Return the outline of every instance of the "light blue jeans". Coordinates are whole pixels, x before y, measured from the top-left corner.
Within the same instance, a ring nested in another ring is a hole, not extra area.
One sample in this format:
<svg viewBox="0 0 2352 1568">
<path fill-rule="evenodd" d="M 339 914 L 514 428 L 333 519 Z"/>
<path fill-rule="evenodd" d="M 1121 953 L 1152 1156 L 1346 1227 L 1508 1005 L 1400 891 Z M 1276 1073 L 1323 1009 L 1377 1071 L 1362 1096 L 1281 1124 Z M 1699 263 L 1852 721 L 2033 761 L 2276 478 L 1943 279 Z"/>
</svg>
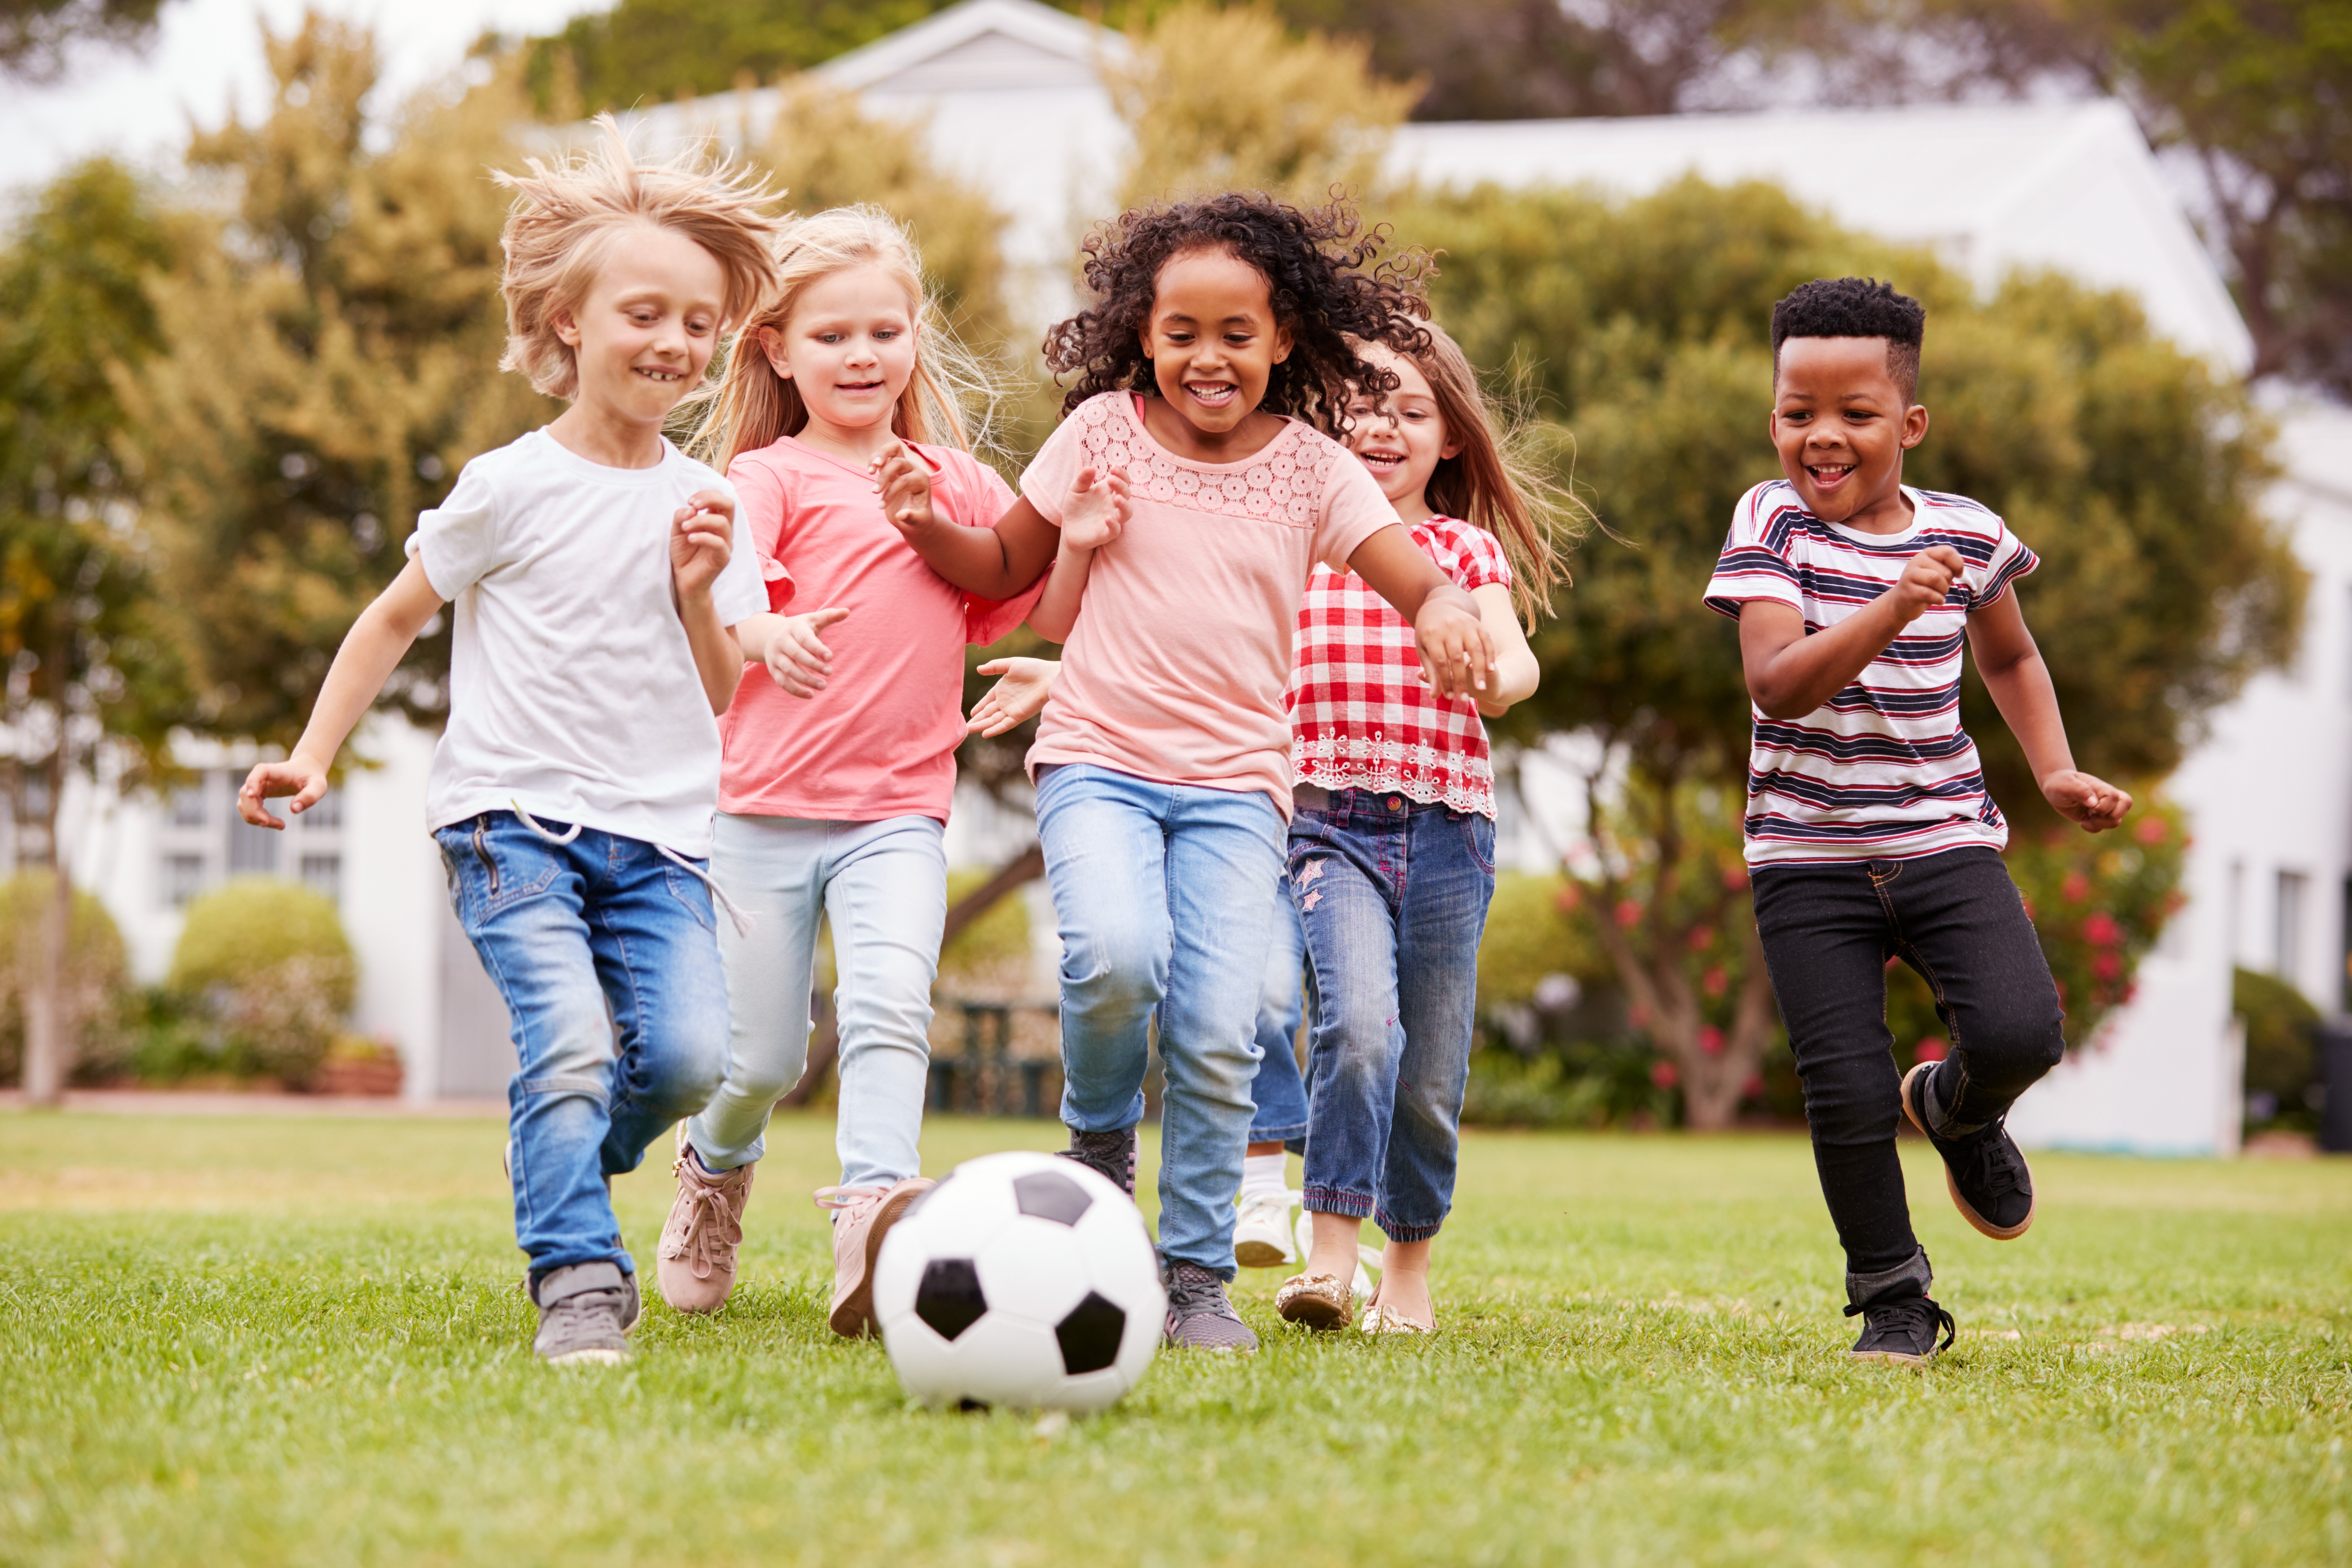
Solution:
<svg viewBox="0 0 2352 1568">
<path fill-rule="evenodd" d="M 1286 876 L 1278 885 L 1256 1027 L 1262 1057 L 1253 1086 L 1254 1117 L 1247 1141 L 1252 1143 L 1284 1142 L 1294 1153 L 1304 1153 L 1309 1121 L 1308 1093 L 1296 1057 L 1295 1043 L 1304 1010 L 1304 930 Z"/>
<path fill-rule="evenodd" d="M 712 1170 L 730 1170 L 761 1158 L 770 1112 L 804 1071 L 811 1031 L 812 984 L 820 919 L 830 917 L 837 984 L 834 999 L 840 1047 L 836 1143 L 843 1185 L 887 1184 L 919 1173 L 919 1142 L 929 1068 L 929 1030 L 946 905 L 943 825 L 929 816 L 907 816 L 869 822 L 820 821 L 721 814 L 715 819 L 712 871 L 721 889 L 753 919 L 748 937 L 728 927 L 719 935 L 732 1012 L 724 1080 L 688 1125 L 688 1137 Z"/>
<path fill-rule="evenodd" d="M 1434 1237 L 1448 1215 L 1456 1171 L 1459 1124 L 1475 1023 L 1477 953 L 1495 883 L 1493 821 L 1398 795 L 1351 789 L 1330 792 L 1327 807 L 1298 809 L 1288 836 L 1288 881 L 1305 931 L 1312 984 L 1311 1111 L 1305 1163 L 1304 1206 L 1309 1211 L 1373 1218 L 1391 1241 L 1413 1242 Z"/>
<path fill-rule="evenodd" d="M 518 1238 L 536 1280 L 556 1268 L 606 1260 L 631 1273 L 604 1179 L 636 1168 L 652 1140 L 707 1100 L 724 1064 L 728 1005 L 709 891 L 694 872 L 649 843 L 589 828 L 556 844 L 508 812 L 494 812 L 436 830 L 458 919 L 507 1005 L 520 1068 L 510 1083 L 509 1163 Z M 541 823 L 560 837 L 572 824 Z"/>
<path fill-rule="evenodd" d="M 1131 1128 L 1142 1118 L 1150 1026 L 1155 1019 L 1166 1074 L 1160 1184 L 1160 1248 L 1165 1258 L 1234 1277 L 1232 1233 L 1259 1053 L 1255 1023 L 1281 862 L 1284 822 L 1265 795 L 1157 783 L 1091 764 L 1066 764 L 1046 770 L 1037 788 L 1037 822 L 1062 941 L 1063 1121 L 1078 1131 Z"/>
</svg>

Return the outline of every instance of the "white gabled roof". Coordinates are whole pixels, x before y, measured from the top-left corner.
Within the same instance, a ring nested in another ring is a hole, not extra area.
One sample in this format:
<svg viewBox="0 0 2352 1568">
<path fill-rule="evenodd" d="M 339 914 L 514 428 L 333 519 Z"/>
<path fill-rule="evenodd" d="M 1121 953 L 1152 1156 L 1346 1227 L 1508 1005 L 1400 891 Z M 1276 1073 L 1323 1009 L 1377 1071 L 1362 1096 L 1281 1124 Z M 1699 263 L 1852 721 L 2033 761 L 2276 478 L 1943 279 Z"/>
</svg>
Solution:
<svg viewBox="0 0 2352 1568">
<path fill-rule="evenodd" d="M 1104 58 L 1125 59 L 1129 48 L 1121 34 L 1031 0 L 967 0 L 816 68 L 815 73 L 842 89 L 887 94 L 1094 86 Z"/>
<path fill-rule="evenodd" d="M 2050 268 L 2137 296 L 2156 329 L 2188 349 L 2242 372 L 2252 363 L 2252 340 L 2227 289 L 2126 108 L 2113 100 L 2053 106 L 2012 104 L 1404 125 L 1392 142 L 1388 172 L 1441 186 L 1589 184 L 1638 195 L 1693 172 L 1711 181 L 1768 180 L 1847 226 L 1901 242 L 1927 244 L 1985 287 L 2013 268 Z"/>
</svg>

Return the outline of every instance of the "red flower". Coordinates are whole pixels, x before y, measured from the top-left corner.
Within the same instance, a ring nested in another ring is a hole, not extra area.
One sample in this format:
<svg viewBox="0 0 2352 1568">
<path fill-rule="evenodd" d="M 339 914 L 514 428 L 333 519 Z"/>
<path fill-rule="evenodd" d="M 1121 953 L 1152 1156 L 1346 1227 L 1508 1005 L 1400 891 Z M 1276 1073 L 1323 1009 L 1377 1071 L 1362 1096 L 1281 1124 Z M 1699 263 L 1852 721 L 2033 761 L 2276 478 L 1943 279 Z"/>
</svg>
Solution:
<svg viewBox="0 0 2352 1568">
<path fill-rule="evenodd" d="M 2088 897 L 2091 889 L 2088 879 L 2079 870 L 2073 870 L 2068 872 L 2062 883 L 2062 896 L 2069 901 L 2080 902 Z"/>
<path fill-rule="evenodd" d="M 1751 1100 L 1760 1098 L 1764 1092 L 1765 1085 L 1761 1073 L 1750 1073 L 1743 1082 L 1742 1090 L 1743 1097 Z"/>
<path fill-rule="evenodd" d="M 1562 913 L 1572 913 L 1580 908 L 1582 900 L 1582 889 L 1576 884 L 1571 882 L 1564 886 L 1556 897 L 1556 906 Z"/>
<path fill-rule="evenodd" d="M 1695 952 L 1703 951 L 1714 942 L 1716 933 L 1711 928 L 1699 927 L 1694 929 L 1689 934 L 1688 944 L 1691 951 Z"/>
<path fill-rule="evenodd" d="M 2084 921 L 2083 931 L 2084 939 L 2095 946 L 2107 947 L 2116 945 L 2121 939 L 2121 929 L 2106 911 L 2095 911 Z"/>
<path fill-rule="evenodd" d="M 1931 1037 L 1919 1041 L 1915 1049 L 1915 1060 L 1921 1062 L 1935 1062 L 1944 1060 L 1948 1053 L 1948 1043 L 1940 1037 Z"/>
<path fill-rule="evenodd" d="M 1651 1068 L 1650 1077 L 1654 1086 L 1661 1089 L 1672 1089 L 1679 1083 L 1679 1070 L 1673 1062 L 1659 1059 Z"/>
<path fill-rule="evenodd" d="M 2103 981 L 2114 981 L 2121 974 L 2123 967 L 2119 956 L 2112 952 L 2103 952 L 2094 956 L 2092 966 L 2095 976 Z"/>
<path fill-rule="evenodd" d="M 2135 837 L 2143 845 L 2151 847 L 2164 843 L 2169 837 L 2169 826 L 2162 816 L 2151 814 L 2143 816 L 2134 830 Z"/>
<path fill-rule="evenodd" d="M 1635 900 L 1628 899 L 1619 901 L 1614 911 L 1614 918 L 1621 927 L 1630 929 L 1639 921 L 1642 914 L 1641 905 Z"/>
<path fill-rule="evenodd" d="M 1721 879 L 1726 890 L 1738 891 L 1747 889 L 1750 883 L 1749 875 L 1744 865 L 1736 864 L 1725 869 Z"/>
<path fill-rule="evenodd" d="M 1698 1044 L 1705 1053 L 1711 1056 L 1722 1054 L 1725 1045 L 1725 1036 L 1719 1027 L 1710 1025 L 1701 1027 L 1698 1036 Z"/>
<path fill-rule="evenodd" d="M 1646 1030 L 1651 1020 L 1649 1009 L 1644 1005 L 1635 1004 L 1628 1009 L 1628 1021 L 1634 1029 Z"/>
<path fill-rule="evenodd" d="M 1702 987 L 1708 997 L 1720 997 L 1727 987 L 1727 973 L 1720 964 L 1709 969 L 1703 977 Z"/>
</svg>

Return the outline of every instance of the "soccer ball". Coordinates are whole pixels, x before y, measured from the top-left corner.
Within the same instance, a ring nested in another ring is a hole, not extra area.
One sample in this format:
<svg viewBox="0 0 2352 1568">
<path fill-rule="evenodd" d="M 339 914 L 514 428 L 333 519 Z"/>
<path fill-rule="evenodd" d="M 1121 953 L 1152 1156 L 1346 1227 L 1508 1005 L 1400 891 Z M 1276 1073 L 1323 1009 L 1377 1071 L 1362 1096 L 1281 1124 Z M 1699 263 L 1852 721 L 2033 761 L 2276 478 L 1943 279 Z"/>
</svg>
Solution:
<svg viewBox="0 0 2352 1568">
<path fill-rule="evenodd" d="M 874 1311 L 893 1364 L 908 1394 L 931 1405 L 1005 1405 L 1086 1412 L 1108 1407 L 1137 1383 L 1155 1354 L 1167 1309 L 1154 1249 L 1139 1209 L 1113 1183 L 1072 1161 L 1036 1152 L 1004 1152 L 966 1162 L 913 1204 L 885 1237 L 874 1280 Z"/>
</svg>

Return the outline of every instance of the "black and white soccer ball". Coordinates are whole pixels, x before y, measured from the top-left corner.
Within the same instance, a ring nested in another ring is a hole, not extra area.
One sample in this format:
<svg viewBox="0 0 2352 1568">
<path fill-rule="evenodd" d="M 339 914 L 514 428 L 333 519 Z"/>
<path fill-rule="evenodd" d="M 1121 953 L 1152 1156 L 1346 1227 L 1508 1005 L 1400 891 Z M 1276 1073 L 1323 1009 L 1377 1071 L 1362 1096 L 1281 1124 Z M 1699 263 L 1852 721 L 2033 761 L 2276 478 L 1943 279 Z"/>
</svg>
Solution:
<svg viewBox="0 0 2352 1568">
<path fill-rule="evenodd" d="M 1166 1300 L 1151 1241 L 1139 1210 L 1113 1183 L 1069 1159 L 1020 1151 L 985 1156 L 963 1163 L 908 1209 L 884 1239 L 874 1279 L 874 1312 L 894 1366 L 908 1394 L 931 1405 L 1002 1405 L 1087 1412 L 1108 1407 L 1135 1384 L 1153 1359 L 1163 1329 Z"/>
</svg>

